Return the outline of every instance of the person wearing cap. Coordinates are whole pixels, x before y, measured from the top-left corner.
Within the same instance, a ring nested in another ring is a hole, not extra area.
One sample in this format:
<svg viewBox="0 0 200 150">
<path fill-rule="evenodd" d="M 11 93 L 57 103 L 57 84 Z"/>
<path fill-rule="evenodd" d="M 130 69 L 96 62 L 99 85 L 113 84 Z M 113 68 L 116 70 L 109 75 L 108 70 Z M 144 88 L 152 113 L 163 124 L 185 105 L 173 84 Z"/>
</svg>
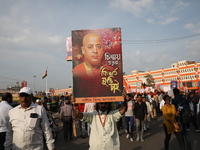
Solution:
<svg viewBox="0 0 200 150">
<path fill-rule="evenodd" d="M 5 93 L 3 93 L 2 98 L 2 102 L 0 104 L 0 150 L 4 150 L 4 144 L 7 130 L 9 119 L 8 114 L 9 110 L 13 109 L 11 108 L 13 107 L 9 104 L 12 103 L 12 98 L 13 98 L 11 93 L 7 92 Z"/>
<path fill-rule="evenodd" d="M 39 105 L 41 105 L 42 104 L 40 99 L 36 99 L 36 102 L 35 103 Z"/>
<path fill-rule="evenodd" d="M 43 148 L 43 134 L 45 137 L 47 146 L 49 150 L 56 150 L 55 146 L 54 145 L 54 141 L 50 127 L 45 109 L 41 106 L 33 103 L 32 101 L 33 93 L 32 95 L 32 90 L 28 87 L 24 87 L 20 90 L 19 95 L 19 97 L 20 105 L 9 111 L 9 119 L 8 130 L 6 134 L 6 140 L 4 144 L 5 148 L 5 150 L 11 150 L 9 149 L 16 150 L 26 149 L 31 150 L 42 150 Z"/>
</svg>

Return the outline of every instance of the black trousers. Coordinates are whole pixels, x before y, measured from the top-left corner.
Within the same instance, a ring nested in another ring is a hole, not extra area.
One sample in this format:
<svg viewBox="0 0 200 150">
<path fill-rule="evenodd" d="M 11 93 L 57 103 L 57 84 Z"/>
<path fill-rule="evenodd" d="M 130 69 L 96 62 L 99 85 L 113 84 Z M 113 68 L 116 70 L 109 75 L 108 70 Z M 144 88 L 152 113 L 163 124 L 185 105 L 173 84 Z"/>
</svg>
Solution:
<svg viewBox="0 0 200 150">
<path fill-rule="evenodd" d="M 0 150 L 4 150 L 4 145 L 6 134 L 6 132 L 1 132 L 0 135 Z"/>
<path fill-rule="evenodd" d="M 196 115 L 192 115 L 191 118 L 191 122 L 193 125 L 195 129 L 195 130 L 199 130 L 199 128 L 197 122 Z M 188 124 L 187 127 L 187 129 L 190 129 L 190 124 Z"/>
<path fill-rule="evenodd" d="M 64 133 L 63 131 L 64 135 L 64 139 L 67 140 L 70 138 L 72 138 L 73 127 L 72 126 L 73 120 L 71 116 L 67 116 L 63 117 L 63 127 Z"/>
<path fill-rule="evenodd" d="M 178 141 L 180 149 L 183 150 L 185 150 L 185 145 L 183 136 L 181 132 L 174 132 L 175 135 Z M 167 128 L 165 124 L 163 124 L 164 129 L 165 133 L 165 139 L 164 143 L 165 147 L 165 150 L 169 150 L 169 142 L 171 138 L 171 134 L 168 134 L 167 132 Z"/>
<path fill-rule="evenodd" d="M 182 119 L 181 115 L 179 114 L 177 118 L 177 120 L 179 124 L 181 131 L 182 134 L 185 142 L 185 149 L 188 150 L 192 150 L 190 137 L 186 129 L 187 125 L 185 125 L 181 122 L 183 122 Z"/>
<path fill-rule="evenodd" d="M 119 131 L 122 126 L 122 116 L 119 121 L 117 123 L 117 130 Z"/>
</svg>

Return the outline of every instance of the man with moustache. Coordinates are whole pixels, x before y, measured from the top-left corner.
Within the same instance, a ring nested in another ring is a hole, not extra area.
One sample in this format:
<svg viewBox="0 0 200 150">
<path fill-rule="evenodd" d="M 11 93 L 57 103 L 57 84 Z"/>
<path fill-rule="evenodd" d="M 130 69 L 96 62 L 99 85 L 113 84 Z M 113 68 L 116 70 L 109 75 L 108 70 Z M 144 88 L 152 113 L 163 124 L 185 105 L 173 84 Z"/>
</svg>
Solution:
<svg viewBox="0 0 200 150">
<path fill-rule="evenodd" d="M 108 150 L 118 150 L 120 149 L 120 145 L 119 136 L 116 123 L 122 116 L 126 111 L 127 110 L 127 106 L 126 102 L 123 103 L 120 109 L 112 111 L 111 110 L 111 103 L 107 102 L 101 102 L 96 104 L 96 110 L 92 112 L 86 113 L 81 113 L 78 108 L 79 107 L 75 107 L 75 114 L 76 118 L 82 119 L 82 120 L 91 124 L 91 130 L 89 143 L 90 147 L 89 150 L 103 150 L 101 149 Z"/>
<path fill-rule="evenodd" d="M 137 136 L 136 141 L 139 141 L 144 142 L 143 136 L 144 128 L 144 121 L 148 120 L 147 119 L 147 107 L 145 102 L 142 102 L 142 95 L 140 94 L 138 94 L 136 98 L 137 103 L 135 103 L 134 114 L 134 122 L 136 122 L 136 128 Z"/>
<path fill-rule="evenodd" d="M 74 93 L 75 97 L 92 97 L 105 96 L 109 96 L 113 95 L 121 96 L 121 94 L 120 90 L 116 90 L 115 93 L 112 92 L 109 86 L 103 85 L 102 84 L 102 72 L 111 72 L 114 70 L 113 67 L 107 65 L 101 62 L 104 54 L 104 46 L 101 38 L 98 34 L 94 33 L 89 33 L 83 37 L 83 46 L 81 47 L 82 53 L 84 56 L 84 62 L 80 64 L 73 69 L 73 77 Z M 118 80 L 119 78 L 116 74 L 111 77 Z"/>
<path fill-rule="evenodd" d="M 45 137 L 47 146 L 49 150 L 56 150 L 55 146 L 54 145 L 54 141 L 50 127 L 45 109 L 41 106 L 33 103 L 32 100 L 33 96 L 32 91 L 29 87 L 24 87 L 20 90 L 19 95 L 19 97 L 20 105 L 14 108 L 9 111 L 9 119 L 8 130 L 6 134 L 5 150 L 11 150 L 9 149 L 16 150 L 28 149 L 31 150 L 39 150 L 43 149 L 43 134 Z"/>
</svg>

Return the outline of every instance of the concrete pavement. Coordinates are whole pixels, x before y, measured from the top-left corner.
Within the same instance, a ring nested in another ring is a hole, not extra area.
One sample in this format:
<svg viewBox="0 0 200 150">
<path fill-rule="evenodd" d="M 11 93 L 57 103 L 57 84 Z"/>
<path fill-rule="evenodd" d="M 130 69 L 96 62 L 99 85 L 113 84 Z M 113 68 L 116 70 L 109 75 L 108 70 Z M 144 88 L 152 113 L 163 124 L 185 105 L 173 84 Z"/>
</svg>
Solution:
<svg viewBox="0 0 200 150">
<path fill-rule="evenodd" d="M 144 142 L 139 142 L 135 141 L 136 137 L 136 133 L 134 131 L 134 140 L 132 143 L 128 138 L 127 140 L 124 128 L 119 131 L 120 139 L 121 150 L 164 150 L 164 140 L 165 136 L 163 128 L 163 117 L 161 116 L 159 117 L 151 120 L 151 124 L 150 131 L 145 132 L 144 135 Z M 63 137 L 63 133 L 60 133 L 57 140 L 55 144 L 58 149 L 59 150 L 68 150 L 66 149 L 73 150 L 88 150 L 89 148 L 89 142 L 88 144 L 89 139 L 88 137 L 84 139 L 82 139 L 78 137 L 74 137 L 74 139 L 70 141 L 66 142 L 64 141 Z M 192 146 L 192 150 L 200 150 L 200 133 L 195 133 L 194 128 L 191 124 L 191 129 L 189 133 L 191 140 Z M 172 150 L 177 150 L 179 149 L 178 142 L 174 134 L 172 134 L 169 149 Z M 77 131 L 78 133 L 78 128 Z"/>
</svg>

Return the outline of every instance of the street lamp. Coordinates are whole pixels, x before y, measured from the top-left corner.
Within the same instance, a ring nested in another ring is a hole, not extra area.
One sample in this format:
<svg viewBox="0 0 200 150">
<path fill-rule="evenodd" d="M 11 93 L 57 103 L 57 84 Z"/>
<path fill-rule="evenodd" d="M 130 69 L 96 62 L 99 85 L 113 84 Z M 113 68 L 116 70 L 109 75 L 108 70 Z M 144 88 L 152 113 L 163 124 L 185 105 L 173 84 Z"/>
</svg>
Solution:
<svg viewBox="0 0 200 150">
<path fill-rule="evenodd" d="M 35 79 L 36 75 L 32 76 L 34 77 L 34 94 L 35 92 Z"/>
</svg>

